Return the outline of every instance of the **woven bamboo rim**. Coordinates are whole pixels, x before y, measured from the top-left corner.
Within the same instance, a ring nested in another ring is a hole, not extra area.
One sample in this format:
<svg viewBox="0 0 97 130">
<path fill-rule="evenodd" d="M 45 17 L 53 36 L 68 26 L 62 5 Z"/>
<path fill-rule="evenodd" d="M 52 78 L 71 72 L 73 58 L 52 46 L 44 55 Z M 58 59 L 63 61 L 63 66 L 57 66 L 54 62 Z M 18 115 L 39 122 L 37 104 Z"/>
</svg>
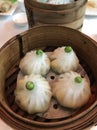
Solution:
<svg viewBox="0 0 97 130">
<path fill-rule="evenodd" d="M 32 0 L 28 0 L 23 2 L 28 2 L 29 6 L 33 7 L 33 6 L 37 8 L 51 10 L 56 11 L 60 11 L 65 9 L 69 9 L 67 8 L 72 9 L 73 7 L 78 8 L 76 7 L 83 5 L 81 4 L 86 4 L 87 2 L 87 0 L 75 0 L 74 2 L 67 4 L 62 4 L 58 5 L 52 4 L 47 4 L 33 0 L 31 1 Z"/>
<path fill-rule="evenodd" d="M 38 2 L 34 0 L 24 0 L 25 7 L 27 15 L 29 27 L 33 27 L 35 25 L 54 24 L 61 25 L 67 27 L 73 28 L 79 30 L 80 30 L 83 24 L 83 21 L 85 13 L 86 6 L 87 0 L 75 0 L 74 2 L 67 4 L 56 5 L 52 4 L 47 4 L 40 2 Z"/>
<path fill-rule="evenodd" d="M 6 77 L 6 76 L 11 68 L 15 65 L 26 52 L 31 50 L 32 49 L 48 46 L 49 48 L 50 46 L 54 47 L 66 45 L 72 45 L 78 55 L 87 63 L 89 68 L 91 68 L 92 74 L 94 76 L 95 82 L 95 86 L 97 81 L 97 63 L 95 63 L 95 62 L 97 58 L 97 43 L 90 38 L 79 32 L 75 30 L 60 26 L 38 26 L 31 29 L 30 29 L 25 32 L 18 35 L 14 37 L 5 44 L 0 50 L 0 61 L 1 59 L 0 68 L 1 73 L 0 76 L 0 117 L 9 125 L 14 128 L 18 130 L 44 130 L 44 129 L 48 130 L 52 129 L 53 130 L 77 130 L 75 129 L 81 130 L 87 128 L 88 126 L 97 124 L 97 91 L 96 87 L 94 87 L 93 93 L 95 94 L 91 98 L 90 102 L 86 108 L 85 111 L 81 111 L 74 116 L 70 118 L 50 121 L 46 120 L 44 122 L 44 119 L 40 121 L 36 117 L 32 119 L 31 118 L 27 118 L 23 115 L 22 117 L 23 111 L 18 111 L 21 113 L 16 113 L 9 107 L 9 103 L 7 101 L 5 93 L 5 79 L 9 77 L 10 76 Z M 17 72 L 13 69 L 12 70 L 13 72 Z M 14 78 L 13 76 L 11 81 L 11 83 Z M 88 51 L 85 50 L 89 49 L 88 50 Z"/>
</svg>

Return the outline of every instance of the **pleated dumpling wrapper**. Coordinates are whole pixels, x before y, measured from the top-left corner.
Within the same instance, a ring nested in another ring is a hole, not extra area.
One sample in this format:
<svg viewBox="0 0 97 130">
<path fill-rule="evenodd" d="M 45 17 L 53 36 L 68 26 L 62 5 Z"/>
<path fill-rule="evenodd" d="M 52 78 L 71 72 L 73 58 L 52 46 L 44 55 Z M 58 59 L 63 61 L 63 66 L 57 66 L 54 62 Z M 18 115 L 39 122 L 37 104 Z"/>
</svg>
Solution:
<svg viewBox="0 0 97 130">
<path fill-rule="evenodd" d="M 14 92 L 15 96 L 15 101 L 18 105 L 19 107 L 25 111 L 26 111 L 30 114 L 39 113 L 47 111 L 49 107 L 52 95 L 51 89 L 49 84 L 45 78 L 40 75 L 36 75 L 32 74 L 33 75 L 27 75 L 17 80 L 17 86 Z"/>
<path fill-rule="evenodd" d="M 48 57 L 45 52 L 41 51 L 43 50 L 37 49 L 39 50 L 34 50 L 27 53 L 26 54 L 21 60 L 19 66 L 19 67 L 24 74 L 29 75 L 33 73 L 36 74 L 44 75 L 43 76 L 47 74 L 50 68 L 50 61 Z"/>
<path fill-rule="evenodd" d="M 60 105 L 62 105 L 62 106 L 74 109 L 78 108 L 86 104 L 88 101 L 91 95 L 90 84 L 90 83 L 89 79 L 85 77 L 83 79 L 77 72 L 71 71 L 60 75 L 57 81 L 53 84 L 52 88 L 53 96 L 56 98 Z"/>
<path fill-rule="evenodd" d="M 77 56 L 71 46 L 63 46 L 65 47 L 60 47 L 54 50 L 51 56 L 50 55 L 51 63 L 51 68 L 56 72 L 60 74 L 68 71 L 73 70 L 75 71 L 77 69 L 79 64 L 79 60 Z"/>
</svg>

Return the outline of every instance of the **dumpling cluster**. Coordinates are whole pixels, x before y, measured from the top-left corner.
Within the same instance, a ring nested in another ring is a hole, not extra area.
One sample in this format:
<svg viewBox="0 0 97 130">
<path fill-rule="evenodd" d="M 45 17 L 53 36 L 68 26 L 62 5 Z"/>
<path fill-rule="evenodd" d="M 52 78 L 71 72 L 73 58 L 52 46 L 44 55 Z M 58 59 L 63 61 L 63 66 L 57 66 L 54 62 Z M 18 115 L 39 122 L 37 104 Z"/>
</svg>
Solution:
<svg viewBox="0 0 97 130">
<path fill-rule="evenodd" d="M 88 79 L 87 81 L 86 77 L 82 78 L 80 74 L 76 72 L 75 72 L 78 68 L 79 64 L 79 60 L 76 54 L 72 48 L 70 47 L 72 46 L 64 46 L 66 47 L 61 47 L 54 50 L 54 51 L 50 57 L 51 61 L 51 67 L 55 72 L 59 73 L 59 77 L 58 77 L 57 81 L 52 84 L 52 89 L 53 95 L 62 106 L 75 109 L 84 105 L 89 99 L 91 95 L 90 84 Z"/>
<path fill-rule="evenodd" d="M 35 113 L 44 112 L 49 108 L 50 101 L 52 96 L 51 88 L 47 80 L 42 76 L 47 74 L 50 68 L 50 61 L 47 55 L 42 50 L 38 49 L 27 53 L 20 62 L 19 66 L 22 73 L 22 77 L 21 75 L 19 78 L 17 78 L 17 86 L 14 93 L 15 93 L 15 99 L 16 103 L 20 106 L 20 108 L 26 111 L 31 114 Z"/>
<path fill-rule="evenodd" d="M 21 78 L 17 78 L 17 86 L 14 93 L 15 93 L 15 100 L 18 105 L 24 110 L 31 114 L 35 113 L 44 112 L 48 110 L 51 100 L 52 96 L 56 98 L 60 105 L 71 108 L 75 109 L 84 105 L 89 99 L 91 94 L 90 85 L 89 81 L 84 77 L 83 79 L 80 74 L 74 71 L 78 70 L 77 69 L 79 65 L 79 60 L 76 54 L 72 48 L 71 46 L 64 46 L 56 49 L 48 55 L 48 53 L 46 53 L 39 49 L 27 53 L 20 62 L 19 66 L 22 74 Z M 57 76 L 57 80 L 51 84 L 46 76 L 50 71 L 53 71 Z"/>
</svg>

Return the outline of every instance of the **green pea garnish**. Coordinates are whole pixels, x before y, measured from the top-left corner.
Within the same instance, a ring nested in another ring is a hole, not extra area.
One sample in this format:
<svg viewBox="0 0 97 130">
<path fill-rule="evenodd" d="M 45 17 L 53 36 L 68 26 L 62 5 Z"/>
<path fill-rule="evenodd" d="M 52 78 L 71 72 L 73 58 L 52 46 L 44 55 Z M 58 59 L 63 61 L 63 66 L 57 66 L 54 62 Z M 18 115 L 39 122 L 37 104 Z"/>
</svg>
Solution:
<svg viewBox="0 0 97 130">
<path fill-rule="evenodd" d="M 33 82 L 32 81 L 28 81 L 26 84 L 26 88 L 29 90 L 35 89 L 34 88 L 35 86 Z"/>
<path fill-rule="evenodd" d="M 77 83 L 81 83 L 82 82 L 82 78 L 80 76 L 76 76 L 78 77 L 75 77 L 75 82 Z"/>
<path fill-rule="evenodd" d="M 37 49 L 39 50 L 36 50 L 36 54 L 39 56 L 42 56 L 43 55 L 43 51 L 41 49 Z"/>
<path fill-rule="evenodd" d="M 66 46 L 64 50 L 66 51 L 64 52 L 70 53 L 72 51 L 72 47 L 68 46 L 67 47 Z"/>
</svg>

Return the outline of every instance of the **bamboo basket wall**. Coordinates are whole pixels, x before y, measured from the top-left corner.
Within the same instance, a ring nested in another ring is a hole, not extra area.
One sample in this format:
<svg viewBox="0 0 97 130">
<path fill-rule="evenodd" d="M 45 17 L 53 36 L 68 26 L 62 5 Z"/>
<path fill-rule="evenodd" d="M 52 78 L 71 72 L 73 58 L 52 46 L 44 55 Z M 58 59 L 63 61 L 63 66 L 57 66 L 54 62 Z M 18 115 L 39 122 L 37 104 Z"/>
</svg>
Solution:
<svg viewBox="0 0 97 130">
<path fill-rule="evenodd" d="M 79 30 L 82 28 L 85 12 L 87 0 L 76 0 L 73 2 L 68 4 L 58 5 L 47 4 L 38 2 L 34 0 L 24 0 L 26 10 L 27 14 L 29 27 L 31 27 L 37 24 L 39 25 L 42 24 L 55 24 L 64 26 L 72 28 Z"/>
<path fill-rule="evenodd" d="M 75 30 L 61 26 L 34 26 L 34 27 L 14 37 L 7 42 L 0 50 L 0 118 L 1 118 L 9 125 L 17 130 L 70 130 L 83 130 L 89 126 L 97 124 L 97 62 L 95 62 L 97 59 L 97 43 L 87 36 L 76 30 Z M 80 60 L 85 61 L 82 64 L 86 71 L 90 79 L 91 83 L 91 90 L 92 94 L 89 101 L 88 102 L 85 106 L 79 109 L 74 113 L 70 113 L 70 115 L 69 116 L 65 116 L 59 117 L 60 113 L 60 109 L 57 107 L 53 107 L 52 111 L 49 113 L 51 117 L 50 118 L 41 117 L 37 115 L 30 115 L 25 112 L 18 107 L 15 102 L 14 91 L 16 84 L 17 75 L 19 71 L 19 69 L 18 65 L 20 60 L 24 55 L 27 52 L 33 49 L 40 48 L 41 48 L 46 51 L 50 51 L 55 48 L 60 46 L 64 46 L 66 45 L 71 45 L 74 49 Z M 56 113 L 57 118 L 53 118 L 52 116 L 55 111 Z"/>
</svg>

